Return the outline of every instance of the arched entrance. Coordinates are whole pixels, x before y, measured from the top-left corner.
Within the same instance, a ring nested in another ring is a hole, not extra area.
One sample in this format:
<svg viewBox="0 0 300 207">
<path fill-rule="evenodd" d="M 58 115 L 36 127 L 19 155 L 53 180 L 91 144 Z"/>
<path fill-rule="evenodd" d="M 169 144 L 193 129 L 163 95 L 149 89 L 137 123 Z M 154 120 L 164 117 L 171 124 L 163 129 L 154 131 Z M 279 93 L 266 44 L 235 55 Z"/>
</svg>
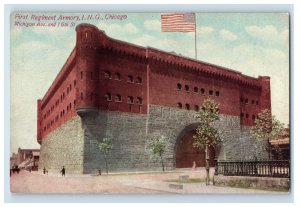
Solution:
<svg viewBox="0 0 300 207">
<path fill-rule="evenodd" d="M 203 149 L 198 149 L 193 147 L 193 136 L 195 133 L 196 125 L 194 125 L 188 127 L 180 133 L 180 134 L 177 141 L 176 150 L 176 168 L 191 168 L 193 164 L 194 160 L 196 162 L 196 166 L 199 167 L 205 167 L 205 150 Z M 213 147 L 210 147 L 209 151 L 210 151 L 209 155 L 210 159 L 210 166 L 213 167 L 214 165 L 215 151 Z"/>
</svg>

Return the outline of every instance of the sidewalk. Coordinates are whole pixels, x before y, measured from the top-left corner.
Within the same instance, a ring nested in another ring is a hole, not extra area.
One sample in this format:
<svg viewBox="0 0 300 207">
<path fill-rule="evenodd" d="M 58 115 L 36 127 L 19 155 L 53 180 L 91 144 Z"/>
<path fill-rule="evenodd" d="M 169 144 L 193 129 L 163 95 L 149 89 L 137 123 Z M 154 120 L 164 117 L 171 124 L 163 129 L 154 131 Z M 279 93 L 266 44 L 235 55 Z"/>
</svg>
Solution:
<svg viewBox="0 0 300 207">
<path fill-rule="evenodd" d="M 190 169 L 182 169 L 169 172 L 156 172 L 148 173 L 142 172 L 112 173 L 108 175 L 104 174 L 100 176 L 84 175 L 78 175 L 66 174 L 66 177 L 63 177 L 59 174 L 51 174 L 45 175 L 39 172 L 35 172 L 21 171 L 20 174 L 13 174 L 10 179 L 11 181 L 11 192 L 16 193 L 78 193 L 101 194 L 171 194 L 250 194 L 286 194 L 286 192 L 265 191 L 261 190 L 224 187 L 219 187 L 211 185 L 208 186 L 204 183 L 183 183 L 183 189 L 174 189 L 169 187 L 170 183 L 177 184 L 174 182 L 166 182 L 172 180 L 178 180 L 179 176 L 187 175 L 191 178 L 205 178 L 205 169 L 198 168 L 194 172 Z M 213 170 L 210 170 L 210 177 L 213 178 Z"/>
</svg>

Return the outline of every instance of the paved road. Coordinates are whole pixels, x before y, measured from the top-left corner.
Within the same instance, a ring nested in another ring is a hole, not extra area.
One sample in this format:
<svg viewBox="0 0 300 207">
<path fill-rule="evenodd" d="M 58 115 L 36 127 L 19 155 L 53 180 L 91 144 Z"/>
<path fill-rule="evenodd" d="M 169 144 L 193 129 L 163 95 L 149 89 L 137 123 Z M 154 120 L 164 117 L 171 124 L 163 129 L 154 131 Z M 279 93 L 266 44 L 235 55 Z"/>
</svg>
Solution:
<svg viewBox="0 0 300 207">
<path fill-rule="evenodd" d="M 197 193 L 206 194 L 252 194 L 278 193 L 282 194 L 282 192 L 276 192 L 250 189 L 246 189 L 226 187 L 219 187 L 211 185 L 207 186 L 203 183 L 197 183 L 183 184 L 183 189 L 171 189 L 169 186 L 170 182 L 165 181 L 177 179 L 181 175 L 189 175 L 190 178 L 204 178 L 206 173 L 202 170 L 193 171 L 189 169 L 188 170 L 184 170 L 161 173 L 141 173 L 119 174 L 114 174 L 98 176 L 86 175 L 73 175 L 67 174 L 65 178 L 58 174 L 52 174 L 46 175 L 36 172 L 30 173 L 26 171 L 21 171 L 20 174 L 12 174 L 10 185 L 12 193 L 86 193 L 90 194 L 94 193 L 109 194 L 175 194 L 193 194 Z"/>
</svg>

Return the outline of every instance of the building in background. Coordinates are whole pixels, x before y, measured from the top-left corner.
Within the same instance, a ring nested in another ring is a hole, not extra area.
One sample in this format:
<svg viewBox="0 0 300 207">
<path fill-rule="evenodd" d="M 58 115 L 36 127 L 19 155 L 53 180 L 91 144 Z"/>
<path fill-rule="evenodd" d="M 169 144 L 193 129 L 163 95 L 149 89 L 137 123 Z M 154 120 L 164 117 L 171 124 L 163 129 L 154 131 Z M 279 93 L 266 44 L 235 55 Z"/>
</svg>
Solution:
<svg viewBox="0 0 300 207">
<path fill-rule="evenodd" d="M 33 170 L 38 170 L 38 166 L 40 150 L 38 149 L 21 149 L 19 146 L 17 156 L 17 164 L 20 169 Z"/>
<path fill-rule="evenodd" d="M 212 64 L 184 57 L 173 52 L 171 53 L 148 47 L 143 47 L 110 38 L 102 31 L 90 24 L 81 24 L 76 27 L 76 45 L 63 67 L 42 99 L 37 100 L 37 140 L 41 147 L 39 166 L 58 173 L 62 166 L 66 167 L 67 173 L 93 173 L 105 167 L 104 157 L 98 149 L 99 142 L 104 138 L 111 138 L 113 147 L 108 156 L 109 166 L 110 171 L 139 171 L 160 170 L 160 163 L 152 159 L 148 151 L 148 145 L 154 139 L 161 136 L 166 137 L 167 141 L 165 160 L 167 169 L 191 167 L 195 161 L 197 166 L 204 166 L 204 151 L 192 148 L 192 137 L 197 125 L 195 116 L 205 99 L 210 98 L 220 103 L 221 120 L 217 123 L 217 127 L 223 131 L 223 143 L 218 147 L 211 149 L 211 161 L 215 158 L 222 160 L 263 159 L 267 158 L 264 141 L 259 141 L 250 135 L 250 130 L 258 113 L 263 109 L 271 109 L 270 78 L 266 76 L 250 77 L 233 70 Z"/>
<path fill-rule="evenodd" d="M 270 140 L 270 142 L 272 149 L 271 153 L 274 160 L 290 160 L 290 129 L 289 127 L 284 129 L 282 135 L 280 139 L 272 140 Z"/>
</svg>

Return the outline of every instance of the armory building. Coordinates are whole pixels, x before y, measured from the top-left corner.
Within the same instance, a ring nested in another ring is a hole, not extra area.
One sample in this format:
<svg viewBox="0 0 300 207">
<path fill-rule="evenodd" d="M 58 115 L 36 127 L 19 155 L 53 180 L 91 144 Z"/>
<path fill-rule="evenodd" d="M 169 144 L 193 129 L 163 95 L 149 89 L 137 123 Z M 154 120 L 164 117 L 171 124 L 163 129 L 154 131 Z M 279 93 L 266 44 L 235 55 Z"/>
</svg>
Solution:
<svg viewBox="0 0 300 207">
<path fill-rule="evenodd" d="M 221 119 L 215 125 L 223 130 L 223 141 L 220 146 L 211 150 L 211 165 L 214 158 L 221 160 L 262 159 L 267 157 L 263 142 L 258 142 L 250 133 L 250 128 L 261 109 L 271 109 L 270 92 L 270 78 L 265 76 L 254 78 L 226 68 L 148 47 L 142 47 L 110 38 L 102 31 L 92 25 L 86 24 L 81 24 L 76 27 L 76 45 L 66 62 L 43 98 L 37 101 L 38 114 L 37 123 L 37 140 L 41 145 L 39 168 L 57 172 L 64 165 L 69 173 L 92 173 L 99 169 L 105 168 L 104 158 L 98 147 L 99 142 L 104 138 L 111 138 L 113 145 L 108 157 L 110 171 L 138 171 L 161 170 L 160 162 L 153 160 L 148 151 L 148 145 L 152 140 L 162 136 L 166 138 L 167 142 L 165 158 L 167 169 L 191 167 L 194 161 L 200 166 L 204 166 L 204 151 L 192 147 L 192 137 L 197 126 L 195 116 L 201 105 L 206 98 L 212 98 L 220 104 Z"/>
</svg>

